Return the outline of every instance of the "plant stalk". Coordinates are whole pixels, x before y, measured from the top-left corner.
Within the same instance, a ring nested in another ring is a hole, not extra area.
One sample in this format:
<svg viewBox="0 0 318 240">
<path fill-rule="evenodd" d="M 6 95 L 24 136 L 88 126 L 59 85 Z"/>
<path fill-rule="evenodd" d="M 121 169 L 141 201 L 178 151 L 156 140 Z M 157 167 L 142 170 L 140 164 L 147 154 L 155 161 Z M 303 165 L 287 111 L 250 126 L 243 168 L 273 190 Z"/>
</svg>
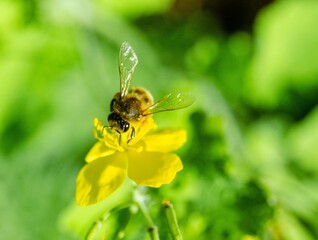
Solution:
<svg viewBox="0 0 318 240">
<path fill-rule="evenodd" d="M 183 240 L 181 233 L 177 220 L 176 214 L 172 204 L 167 200 L 163 200 L 162 205 L 163 205 L 166 217 L 169 227 L 171 236 L 173 240 Z"/>
<path fill-rule="evenodd" d="M 152 240 L 160 240 L 157 226 L 154 223 L 151 217 L 145 204 L 145 197 L 140 191 L 138 188 L 136 188 L 134 196 L 134 200 L 144 218 L 146 222 L 147 228 L 147 230 Z"/>
</svg>

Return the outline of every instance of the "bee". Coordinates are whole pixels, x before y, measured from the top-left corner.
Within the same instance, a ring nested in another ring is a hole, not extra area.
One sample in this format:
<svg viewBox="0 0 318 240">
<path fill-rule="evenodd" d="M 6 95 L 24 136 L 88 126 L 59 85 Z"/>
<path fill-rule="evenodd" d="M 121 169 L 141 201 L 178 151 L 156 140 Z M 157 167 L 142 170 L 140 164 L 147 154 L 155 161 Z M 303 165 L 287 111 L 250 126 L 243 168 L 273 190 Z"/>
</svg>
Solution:
<svg viewBox="0 0 318 240">
<path fill-rule="evenodd" d="M 180 93 L 174 94 L 170 93 L 154 104 L 153 98 L 149 91 L 141 87 L 130 88 L 131 80 L 135 69 L 138 63 L 138 59 L 132 47 L 125 41 L 121 46 L 118 60 L 120 83 L 120 92 L 116 93 L 113 98 L 110 105 L 110 113 L 108 116 L 108 120 L 109 128 L 112 129 L 121 134 L 130 130 L 130 138 L 128 141 L 134 138 L 135 134 L 135 130 L 134 126 L 148 116 L 156 113 L 180 109 L 190 106 L 194 101 L 193 96 Z"/>
</svg>

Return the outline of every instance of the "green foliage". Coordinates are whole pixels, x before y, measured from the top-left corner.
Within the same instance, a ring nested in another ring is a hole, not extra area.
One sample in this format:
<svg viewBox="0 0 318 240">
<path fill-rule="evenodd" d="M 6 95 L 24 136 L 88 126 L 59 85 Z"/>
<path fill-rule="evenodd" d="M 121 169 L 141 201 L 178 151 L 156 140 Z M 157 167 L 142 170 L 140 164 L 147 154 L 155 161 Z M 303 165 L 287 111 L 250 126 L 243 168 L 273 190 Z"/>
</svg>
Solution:
<svg viewBox="0 0 318 240">
<path fill-rule="evenodd" d="M 301 94 L 308 91 L 312 88 L 317 89 L 318 59 L 318 49 L 315 47 L 318 40 L 318 29 L 313 27 L 313 23 L 318 21 L 318 3 L 314 1 L 308 1 L 302 2 L 294 1 L 288 2 L 288 1 L 273 5 L 267 9 L 260 15 L 256 25 L 256 34 L 258 35 L 257 44 L 257 50 L 252 63 L 253 64 L 250 85 L 252 96 L 257 105 L 272 107 L 278 107 L 282 104 L 287 105 L 294 105 L 293 98 L 286 103 L 282 102 L 282 97 L 287 95 L 289 92 Z"/>
<path fill-rule="evenodd" d="M 85 208 L 76 206 L 74 202 L 75 178 L 84 161 L 84 157 L 94 142 L 91 132 L 93 118 L 97 117 L 106 122 L 110 100 L 119 88 L 117 57 L 120 44 L 126 40 L 133 46 L 139 58 L 139 63 L 133 78 L 132 86 L 142 86 L 150 90 L 157 99 L 170 92 L 187 91 L 196 96 L 196 103 L 188 109 L 160 114 L 154 118 L 160 127 L 185 127 L 188 132 L 188 143 L 178 152 L 185 166 L 172 183 L 159 189 L 148 189 L 146 202 L 149 211 L 162 239 L 170 239 L 169 230 L 161 204 L 163 199 L 168 199 L 173 203 L 184 239 L 318 239 L 318 191 L 318 154 L 316 147 L 318 140 L 318 112 L 317 108 L 318 70 L 317 30 L 318 6 L 317 1 L 277 1 L 255 12 L 257 16 L 253 23 L 254 30 L 250 32 L 241 29 L 231 32 L 223 30 L 221 19 L 207 1 L 189 1 L 189 9 L 178 1 L 141 0 L 129 1 L 63 1 L 59 0 L 39 1 L 0 1 L 0 173 L 1 239 L 83 239 L 96 220 L 101 226 L 96 233 L 96 240 L 106 235 L 106 239 L 119 239 L 124 234 L 126 239 L 149 239 L 144 219 L 132 201 L 132 184 L 128 181 L 113 195 L 99 204 Z"/>
</svg>

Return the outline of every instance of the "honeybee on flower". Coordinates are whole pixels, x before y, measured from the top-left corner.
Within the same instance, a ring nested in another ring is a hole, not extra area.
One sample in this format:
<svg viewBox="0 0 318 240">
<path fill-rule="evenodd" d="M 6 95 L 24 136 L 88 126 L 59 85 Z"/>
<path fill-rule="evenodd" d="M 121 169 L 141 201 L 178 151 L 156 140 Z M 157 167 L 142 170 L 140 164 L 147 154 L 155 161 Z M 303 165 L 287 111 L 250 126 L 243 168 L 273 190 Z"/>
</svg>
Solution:
<svg viewBox="0 0 318 240">
<path fill-rule="evenodd" d="M 152 95 L 142 87 L 130 88 L 131 79 L 138 61 L 138 59 L 132 47 L 127 43 L 123 43 L 120 49 L 119 58 L 120 92 L 116 93 L 111 102 L 110 107 L 110 113 L 108 116 L 108 122 L 109 126 L 104 126 L 100 120 L 94 119 L 95 130 L 94 135 L 99 141 L 94 145 L 85 158 L 87 164 L 82 168 L 77 177 L 76 186 L 76 200 L 78 204 L 84 206 L 96 203 L 102 200 L 114 192 L 124 181 L 127 175 L 131 179 L 137 184 L 142 186 L 159 187 L 163 184 L 168 184 L 173 180 L 177 172 L 182 170 L 183 166 L 179 156 L 170 152 L 179 149 L 186 141 L 186 130 L 159 130 L 151 131 L 157 127 L 151 114 L 184 108 L 189 106 L 194 102 L 194 98 L 190 95 L 178 93 L 179 94 L 169 94 L 154 104 Z"/>
<path fill-rule="evenodd" d="M 175 110 L 190 106 L 194 102 L 194 98 L 190 95 L 180 93 L 174 94 L 170 93 L 154 104 L 153 98 L 149 91 L 141 87 L 132 88 L 130 89 L 131 80 L 135 69 L 138 63 L 138 59 L 132 47 L 128 43 L 124 42 L 120 49 L 118 67 L 119 65 L 120 85 L 120 92 L 116 93 L 113 98 L 110 105 L 110 110 L 111 112 L 108 117 L 109 128 L 118 132 L 119 134 L 125 132 L 130 131 L 130 139 L 133 139 L 135 135 L 135 125 L 144 120 L 144 118 L 150 115 L 161 112 Z"/>
</svg>

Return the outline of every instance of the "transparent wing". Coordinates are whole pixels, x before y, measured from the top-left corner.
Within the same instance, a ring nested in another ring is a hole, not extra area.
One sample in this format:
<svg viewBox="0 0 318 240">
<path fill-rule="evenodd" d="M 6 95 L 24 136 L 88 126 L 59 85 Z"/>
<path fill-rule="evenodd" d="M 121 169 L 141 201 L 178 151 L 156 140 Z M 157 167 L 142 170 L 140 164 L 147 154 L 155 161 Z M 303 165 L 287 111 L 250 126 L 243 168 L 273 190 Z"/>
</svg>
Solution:
<svg viewBox="0 0 318 240">
<path fill-rule="evenodd" d="M 194 96 L 189 94 L 183 93 L 175 93 L 177 94 L 170 93 L 144 111 L 146 113 L 143 115 L 148 115 L 165 111 L 170 111 L 185 108 L 193 104 L 195 100 Z"/>
<path fill-rule="evenodd" d="M 120 89 L 121 97 L 123 97 L 127 94 L 129 89 L 132 76 L 136 66 L 138 63 L 138 59 L 132 47 L 126 42 L 124 42 L 121 46 L 119 54 L 119 63 L 118 61 L 120 80 Z"/>
</svg>

